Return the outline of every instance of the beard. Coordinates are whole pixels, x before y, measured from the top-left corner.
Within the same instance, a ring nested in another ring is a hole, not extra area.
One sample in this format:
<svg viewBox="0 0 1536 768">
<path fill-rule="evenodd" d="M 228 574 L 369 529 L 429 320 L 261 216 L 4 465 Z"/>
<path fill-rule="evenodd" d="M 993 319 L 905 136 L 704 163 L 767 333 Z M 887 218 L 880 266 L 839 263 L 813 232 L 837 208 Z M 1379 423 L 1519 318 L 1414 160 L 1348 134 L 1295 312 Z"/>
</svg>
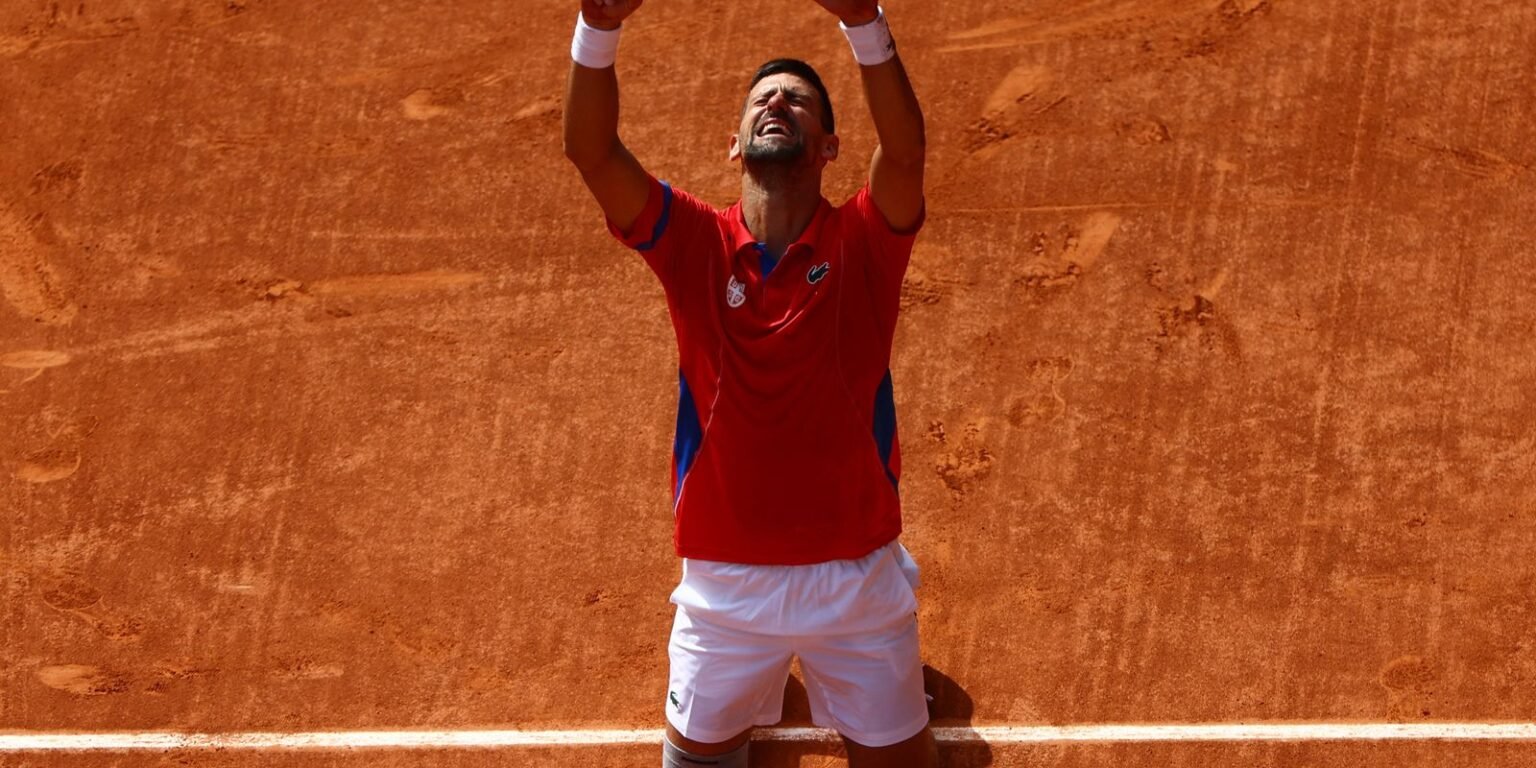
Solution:
<svg viewBox="0 0 1536 768">
<path fill-rule="evenodd" d="M 797 135 L 790 141 L 771 140 L 767 137 L 751 137 L 743 149 L 743 158 L 750 162 L 776 164 L 787 164 L 799 160 L 805 153 L 806 148 L 803 138 Z"/>
<path fill-rule="evenodd" d="M 805 139 L 794 118 L 786 114 L 765 114 L 753 128 L 743 144 L 742 156 L 747 162 L 773 164 L 790 164 L 802 158 L 806 151 Z M 757 132 L 762 122 L 769 119 L 779 119 L 787 122 L 792 135 L 787 137 L 758 136 Z"/>
</svg>

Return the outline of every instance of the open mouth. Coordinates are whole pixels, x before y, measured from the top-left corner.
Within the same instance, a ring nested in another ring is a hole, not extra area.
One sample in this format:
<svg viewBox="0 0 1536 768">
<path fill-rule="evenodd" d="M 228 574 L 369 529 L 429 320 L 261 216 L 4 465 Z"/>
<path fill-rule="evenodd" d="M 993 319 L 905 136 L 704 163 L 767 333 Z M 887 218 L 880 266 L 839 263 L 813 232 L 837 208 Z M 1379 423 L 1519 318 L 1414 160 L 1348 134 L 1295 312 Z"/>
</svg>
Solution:
<svg viewBox="0 0 1536 768">
<path fill-rule="evenodd" d="M 767 118 L 758 125 L 756 135 L 760 137 L 779 136 L 788 138 L 794 135 L 793 130 L 789 122 L 780 118 Z"/>
</svg>

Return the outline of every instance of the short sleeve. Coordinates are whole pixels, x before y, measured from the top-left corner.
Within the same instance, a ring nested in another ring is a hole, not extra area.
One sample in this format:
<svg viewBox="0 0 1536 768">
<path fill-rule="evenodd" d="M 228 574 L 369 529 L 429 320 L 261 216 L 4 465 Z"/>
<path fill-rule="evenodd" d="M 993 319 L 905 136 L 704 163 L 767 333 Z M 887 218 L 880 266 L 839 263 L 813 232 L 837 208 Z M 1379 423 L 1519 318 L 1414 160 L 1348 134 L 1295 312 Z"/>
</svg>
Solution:
<svg viewBox="0 0 1536 768">
<path fill-rule="evenodd" d="M 676 272 L 679 257 L 701 238 L 718 238 L 718 215 L 711 207 L 694 197 L 652 177 L 646 205 L 627 231 L 622 230 L 609 219 L 607 225 L 610 233 L 623 244 L 639 253 L 666 286 L 670 286 Z"/>
<path fill-rule="evenodd" d="M 870 189 L 867 183 L 849 200 L 846 206 L 858 223 L 859 232 L 867 243 L 871 257 L 871 272 L 881 287 L 899 292 L 901 282 L 909 262 L 911 253 L 916 237 L 926 221 L 926 206 L 913 227 L 899 231 L 892 228 L 873 200 Z"/>
</svg>

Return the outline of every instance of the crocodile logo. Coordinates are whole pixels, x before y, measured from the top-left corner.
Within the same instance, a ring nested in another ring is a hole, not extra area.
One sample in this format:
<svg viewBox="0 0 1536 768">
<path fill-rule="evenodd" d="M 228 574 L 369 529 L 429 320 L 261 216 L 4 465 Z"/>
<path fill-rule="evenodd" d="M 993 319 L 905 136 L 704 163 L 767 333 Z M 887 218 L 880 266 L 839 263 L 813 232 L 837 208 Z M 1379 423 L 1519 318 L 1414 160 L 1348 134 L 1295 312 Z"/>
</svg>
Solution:
<svg viewBox="0 0 1536 768">
<path fill-rule="evenodd" d="M 821 281 L 830 271 L 830 265 L 827 261 L 812 267 L 807 274 L 807 279 L 810 284 L 814 285 Z"/>
<path fill-rule="evenodd" d="M 682 706 L 675 691 L 669 691 L 669 700 L 676 709 L 680 712 L 682 711 Z"/>
</svg>

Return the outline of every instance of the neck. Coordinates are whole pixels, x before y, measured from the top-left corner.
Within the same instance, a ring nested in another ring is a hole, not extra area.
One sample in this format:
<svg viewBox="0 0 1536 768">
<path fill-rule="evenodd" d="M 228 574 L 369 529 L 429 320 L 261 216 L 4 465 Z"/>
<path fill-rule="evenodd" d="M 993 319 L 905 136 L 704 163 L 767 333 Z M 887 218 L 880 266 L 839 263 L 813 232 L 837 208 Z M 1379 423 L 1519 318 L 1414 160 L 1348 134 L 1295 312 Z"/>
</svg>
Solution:
<svg viewBox="0 0 1536 768">
<path fill-rule="evenodd" d="M 808 227 L 821 204 L 821 175 L 818 168 L 771 166 L 747 166 L 742 178 L 742 211 L 747 228 L 759 242 L 764 243 L 770 256 L 777 259 Z"/>
</svg>

